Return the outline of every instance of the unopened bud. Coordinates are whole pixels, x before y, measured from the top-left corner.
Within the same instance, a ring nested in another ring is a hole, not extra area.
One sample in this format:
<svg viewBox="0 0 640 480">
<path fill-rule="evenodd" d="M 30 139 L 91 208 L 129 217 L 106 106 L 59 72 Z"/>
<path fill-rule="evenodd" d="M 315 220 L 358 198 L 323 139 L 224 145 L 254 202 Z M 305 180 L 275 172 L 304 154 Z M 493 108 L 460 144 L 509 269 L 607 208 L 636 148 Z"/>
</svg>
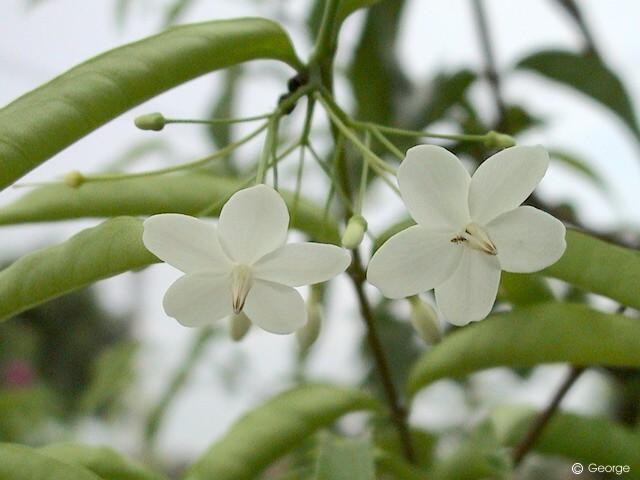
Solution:
<svg viewBox="0 0 640 480">
<path fill-rule="evenodd" d="M 419 336 L 428 344 L 437 344 L 442 338 L 442 334 L 441 325 L 436 312 L 431 305 L 424 302 L 417 296 L 414 296 L 409 299 L 411 304 L 411 313 L 410 318 L 412 325 Z"/>
<path fill-rule="evenodd" d="M 72 188 L 76 188 L 82 185 L 86 180 L 82 173 L 76 170 L 68 172 L 64 177 L 65 184 Z"/>
<path fill-rule="evenodd" d="M 166 120 L 164 116 L 160 113 L 156 112 L 139 116 L 135 118 L 134 122 L 137 127 L 142 130 L 148 130 L 159 131 L 163 129 L 166 124 Z"/>
<path fill-rule="evenodd" d="M 368 226 L 366 219 L 360 215 L 354 215 L 349 220 L 341 240 L 342 246 L 349 249 L 357 248 L 361 243 L 367 230 Z"/>
<path fill-rule="evenodd" d="M 307 324 L 295 332 L 296 338 L 301 351 L 301 352 L 306 353 L 310 347 L 314 344 L 318 337 L 320 332 L 322 321 L 322 313 L 320 304 L 312 298 L 307 304 L 308 319 Z"/>
<path fill-rule="evenodd" d="M 516 145 L 516 140 L 512 136 L 494 131 L 489 131 L 485 136 L 484 145 L 488 148 L 501 149 L 511 147 Z"/>
<path fill-rule="evenodd" d="M 249 330 L 252 324 L 250 320 L 243 311 L 239 313 L 232 315 L 230 319 L 230 329 L 229 331 L 231 339 L 237 342 L 241 341 L 245 336 Z"/>
</svg>

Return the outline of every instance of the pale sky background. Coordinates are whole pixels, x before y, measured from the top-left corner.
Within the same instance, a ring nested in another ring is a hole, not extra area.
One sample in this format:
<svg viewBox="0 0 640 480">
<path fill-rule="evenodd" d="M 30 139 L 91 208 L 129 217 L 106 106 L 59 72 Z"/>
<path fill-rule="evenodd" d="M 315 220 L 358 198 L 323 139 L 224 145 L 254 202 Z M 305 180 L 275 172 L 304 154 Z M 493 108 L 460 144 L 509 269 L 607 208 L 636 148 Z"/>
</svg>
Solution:
<svg viewBox="0 0 640 480">
<path fill-rule="evenodd" d="M 561 166 L 552 165 L 540 188 L 547 198 L 573 200 L 587 223 L 598 228 L 623 224 L 639 228 L 640 180 L 640 153 L 629 132 L 614 115 L 584 97 L 525 73 L 510 74 L 505 82 L 505 94 L 509 100 L 525 104 L 548 120 L 548 126 L 520 139 L 521 143 L 540 143 L 550 148 L 561 146 L 582 156 L 602 175 L 609 189 L 606 195 Z M 46 0 L 36 7 L 25 9 L 26 1 L 5 0 L 0 25 L 0 106 L 85 59 L 115 46 L 158 32 L 165 0 L 137 0 L 122 27 L 116 27 L 113 0 Z M 160 452 L 191 457 L 223 432 L 238 415 L 278 391 L 290 381 L 295 348 L 293 337 L 280 337 L 253 330 L 241 344 L 218 340 L 207 352 L 185 392 L 171 411 L 160 438 Z M 178 273 L 161 264 L 136 275 L 128 274 L 100 283 L 101 299 L 117 311 L 136 308 L 141 317 L 134 330 L 144 343 L 139 363 L 140 389 L 129 401 L 142 414 L 153 404 L 167 377 L 179 361 L 194 334 L 163 314 L 161 296 Z M 481 58 L 468 0 L 413 0 L 406 11 L 398 55 L 414 80 L 418 81 L 439 69 L 476 68 Z M 131 123 L 135 115 L 159 110 L 170 116 L 197 117 L 206 115 L 216 83 L 216 75 L 198 79 L 135 108 L 64 151 L 21 181 L 48 181 L 74 169 L 89 173 L 109 164 L 133 143 L 158 135 L 136 130 Z M 487 3 L 500 69 L 506 71 L 522 56 L 544 47 L 575 48 L 581 43 L 578 33 L 553 2 L 544 0 L 494 0 Z M 640 45 L 637 34 L 640 3 L 633 0 L 580 0 L 586 19 L 605 57 L 622 78 L 634 99 L 640 98 Z M 356 381 L 363 371 L 355 353 L 361 331 L 350 294 L 336 297 L 310 364 L 311 377 L 348 384 Z M 472 377 L 478 396 L 491 406 L 506 400 L 543 402 L 562 375 L 563 367 L 543 367 L 526 383 L 499 369 Z M 445 428 L 466 420 L 470 409 L 456 385 L 441 381 L 426 391 L 415 420 L 434 428 Z M 307 10 L 308 1 L 270 2 L 200 0 L 184 14 L 184 22 L 251 15 L 273 17 L 275 4 L 286 5 L 286 17 L 297 18 Z M 3 227 L 0 236 L 3 257 L 18 254 L 62 240 L 97 221 L 89 220 L 62 224 Z M 272 62 L 255 65 L 240 108 L 243 115 L 269 111 L 285 86 L 274 77 L 265 81 L 265 76 L 275 69 L 285 80 L 291 71 Z M 171 161 L 189 161 L 210 151 L 200 128 L 178 127 L 166 129 L 160 137 L 172 146 Z M 139 425 L 134 418 L 110 428 L 90 424 L 79 426 L 80 437 L 126 449 L 136 445 Z M 568 396 L 567 405 L 584 411 L 595 411 L 602 406 L 604 390 L 599 376 L 588 373 Z M 356 14 L 344 27 L 340 57 L 344 62 L 358 34 L 362 17 Z M 215 367 L 219 365 L 234 366 L 241 372 L 234 392 L 228 394 Z M 401 208 L 396 202 L 370 219 L 375 231 Z M 303 59 L 310 48 L 304 30 L 293 30 L 287 25 Z M 490 110 L 486 85 L 478 84 L 472 93 Z M 10 189 L 0 194 L 0 206 L 20 196 L 21 190 Z M 135 167 L 142 168 L 168 163 L 157 155 Z M 351 291 L 349 283 L 341 277 L 333 289 Z M 142 298 L 131 294 L 132 288 L 143 285 Z M 348 105 L 348 92 L 338 91 Z M 379 210 L 369 205 L 367 213 Z"/>
</svg>

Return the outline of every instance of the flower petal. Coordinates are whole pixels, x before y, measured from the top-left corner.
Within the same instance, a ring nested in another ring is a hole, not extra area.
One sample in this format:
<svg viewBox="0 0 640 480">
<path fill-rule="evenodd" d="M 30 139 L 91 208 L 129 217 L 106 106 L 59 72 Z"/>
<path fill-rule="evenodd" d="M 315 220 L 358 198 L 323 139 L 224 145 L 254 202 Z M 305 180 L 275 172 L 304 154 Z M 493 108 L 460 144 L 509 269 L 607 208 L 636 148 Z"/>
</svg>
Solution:
<svg viewBox="0 0 640 480">
<path fill-rule="evenodd" d="M 545 149 L 539 146 L 516 146 L 504 150 L 494 155 L 481 164 L 472 177 L 469 189 L 469 206 L 472 220 L 480 224 L 484 224 L 501 214 L 520 206 L 532 192 L 545 174 L 549 161 L 548 154 Z"/>
<path fill-rule="evenodd" d="M 556 262 L 563 254 L 566 248 L 565 236 L 566 232 L 565 226 L 558 220 L 547 213 L 530 206 L 522 206 L 499 216 L 486 225 L 487 231 L 497 249 L 497 256 L 502 269 L 509 272 L 526 273 L 539 271 Z"/>
<path fill-rule="evenodd" d="M 451 232 L 457 231 L 464 227 L 469 221 L 468 205 L 467 201 L 470 178 L 468 173 L 458 158 L 450 152 L 442 147 L 431 145 L 421 145 L 409 149 L 406 157 L 398 169 L 398 181 L 402 197 L 411 215 L 418 224 L 434 230 L 445 230 Z"/>
<path fill-rule="evenodd" d="M 231 267 L 230 261 L 221 249 L 215 227 L 194 217 L 180 214 L 159 214 L 150 217 L 144 221 L 142 239 L 145 247 L 160 259 L 186 273 L 194 273 L 200 271 L 209 271 L 221 273 L 229 271 Z"/>
<path fill-rule="evenodd" d="M 236 192 L 224 205 L 220 214 L 218 233 L 222 247 L 232 259 L 239 263 L 250 265 L 266 254 L 282 246 L 286 240 L 289 217 L 287 207 L 280 195 L 273 189 L 265 185 L 259 185 Z"/>
<path fill-rule="evenodd" d="M 375 253 L 368 266 L 367 277 L 368 281 L 380 289 L 384 296 L 390 298 L 402 298 L 432 289 L 445 281 L 454 271 L 460 259 L 464 247 L 451 242 L 451 234 L 431 231 L 417 224 L 393 236 Z"/>
<path fill-rule="evenodd" d="M 253 272 L 255 277 L 293 287 L 318 283 L 326 281 L 343 272 L 349 266 L 351 259 L 350 253 L 345 249 L 332 245 L 318 243 L 304 242 L 286 245 L 260 259 L 253 267 Z"/>
<path fill-rule="evenodd" d="M 244 311 L 254 324 L 269 332 L 277 334 L 286 334 L 291 333 L 306 324 L 307 316 L 304 301 L 299 293 L 293 288 L 280 284 L 259 279 L 255 279 L 244 306 Z"/>
<path fill-rule="evenodd" d="M 435 289 L 436 302 L 446 320 L 455 325 L 462 326 L 474 321 L 482 320 L 489 314 L 496 299 L 500 277 L 500 266 L 496 257 L 477 250 L 465 248 L 458 267 L 450 278 L 444 283 Z"/>
<path fill-rule="evenodd" d="M 171 285 L 164 296 L 163 305 L 165 312 L 183 325 L 189 327 L 197 327 L 210 324 L 233 313 L 231 294 L 228 275 L 220 275 L 209 272 L 200 272 L 182 276 Z"/>
</svg>

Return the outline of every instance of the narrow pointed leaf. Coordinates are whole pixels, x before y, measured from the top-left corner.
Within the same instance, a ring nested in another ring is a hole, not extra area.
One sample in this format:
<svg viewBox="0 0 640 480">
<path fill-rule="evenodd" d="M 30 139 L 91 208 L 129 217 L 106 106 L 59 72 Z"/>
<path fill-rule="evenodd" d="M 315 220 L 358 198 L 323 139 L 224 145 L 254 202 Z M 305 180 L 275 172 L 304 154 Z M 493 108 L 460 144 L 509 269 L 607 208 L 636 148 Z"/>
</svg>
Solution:
<svg viewBox="0 0 640 480">
<path fill-rule="evenodd" d="M 625 87 L 617 75 L 605 64 L 595 56 L 578 54 L 566 51 L 550 50 L 535 53 L 519 61 L 516 67 L 530 70 L 570 87 L 590 97 L 603 105 L 619 116 L 638 138 L 640 131 L 632 103 Z"/>
<path fill-rule="evenodd" d="M 585 178 L 591 181 L 592 184 L 602 190 L 606 190 L 606 184 L 599 174 L 587 162 L 575 155 L 575 154 L 560 150 L 550 150 L 549 153 L 551 159 L 563 164 L 569 168 L 580 174 Z"/>
<path fill-rule="evenodd" d="M 640 434 L 602 417 L 588 417 L 559 411 L 551 419 L 534 445 L 534 450 L 538 453 L 564 457 L 572 461 L 579 461 L 586 465 L 592 463 L 603 465 L 628 465 L 631 473 L 640 471 Z M 495 426 L 500 441 L 509 446 L 515 446 L 523 439 L 537 412 L 529 408 L 518 406 L 501 407 L 489 417 Z"/>
<path fill-rule="evenodd" d="M 65 463 L 83 467 L 99 476 L 103 480 L 162 480 L 166 477 L 149 470 L 136 462 L 128 459 L 110 448 L 89 446 L 73 443 L 56 443 L 38 449 L 39 452 Z"/>
<path fill-rule="evenodd" d="M 405 1 L 397 0 L 393 2 L 382 2 L 372 7 L 367 13 L 365 24 L 356 49 L 348 72 L 354 91 L 357 108 L 356 117 L 365 120 L 382 123 L 390 121 L 394 117 L 400 95 L 406 89 L 408 81 L 395 61 L 394 53 Z"/>
<path fill-rule="evenodd" d="M 35 449 L 16 444 L 0 443 L 0 480 L 104 480 L 84 467 L 65 463 L 44 454 Z"/>
<path fill-rule="evenodd" d="M 217 216 L 223 204 L 234 192 L 246 186 L 240 180 L 228 178 L 220 178 L 204 174 L 193 173 L 185 175 L 170 175 L 105 182 L 91 182 L 74 189 L 62 184 L 50 185 L 36 189 L 0 210 L 0 225 L 71 219 L 89 217 L 102 217 L 147 215 L 168 212 L 196 215 L 202 210 L 212 206 L 218 206 L 210 212 Z M 335 221 L 330 217 L 325 219 L 322 208 L 318 208 L 301 198 L 298 204 L 293 226 L 318 241 L 338 243 L 340 238 Z M 281 192 L 291 210 L 293 206 L 293 194 Z"/>
<path fill-rule="evenodd" d="M 640 367 L 640 321 L 621 315 L 601 313 L 583 305 L 559 303 L 546 303 L 493 315 L 479 323 L 459 330 L 447 336 L 442 342 L 426 353 L 416 362 L 409 376 L 408 389 L 412 395 L 427 385 L 441 378 L 456 378 L 487 368 L 500 366 L 527 367 L 545 363 L 566 362 L 578 365 L 600 365 Z"/>
<path fill-rule="evenodd" d="M 108 51 L 73 68 L 40 87 L 24 95 L 0 110 L 0 189 L 8 185 L 55 154 L 110 120 L 148 99 L 174 87 L 206 73 L 254 59 L 274 59 L 283 61 L 296 68 L 300 66 L 288 36 L 276 22 L 258 18 L 228 19 L 176 27 L 154 36 Z"/>
<path fill-rule="evenodd" d="M 257 478 L 258 474 L 274 461 L 294 448 L 304 439 L 319 429 L 329 426 L 341 416 L 352 411 L 377 409 L 377 403 L 373 398 L 360 391 L 328 386 L 313 385 L 300 387 L 281 394 L 246 415 L 233 425 L 224 437 L 212 446 L 188 471 L 185 480 L 231 480 Z"/>
<path fill-rule="evenodd" d="M 567 248 L 563 256 L 558 262 L 544 270 L 542 274 L 557 278 L 588 291 L 608 297 L 630 307 L 640 309 L 640 298 L 638 286 L 640 279 L 640 255 L 638 251 L 611 244 L 575 230 L 567 230 Z"/>
<path fill-rule="evenodd" d="M 160 261 L 142 245 L 142 221 L 128 217 L 119 217 L 107 221 L 93 228 L 83 230 L 62 244 L 36 251 L 21 258 L 0 272 L 0 320 L 6 319 L 39 304 L 102 279 L 145 266 Z"/>
</svg>

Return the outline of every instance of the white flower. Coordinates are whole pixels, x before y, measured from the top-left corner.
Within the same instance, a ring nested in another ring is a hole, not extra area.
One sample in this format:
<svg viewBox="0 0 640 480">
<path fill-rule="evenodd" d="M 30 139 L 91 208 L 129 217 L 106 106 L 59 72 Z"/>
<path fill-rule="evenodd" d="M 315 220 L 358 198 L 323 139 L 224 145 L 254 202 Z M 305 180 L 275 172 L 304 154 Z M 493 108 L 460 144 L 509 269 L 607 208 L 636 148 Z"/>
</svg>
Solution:
<svg viewBox="0 0 640 480">
<path fill-rule="evenodd" d="M 144 223 L 143 242 L 148 249 L 161 259 L 185 273 L 166 292 L 163 303 L 165 312 L 185 326 L 196 327 L 211 323 L 224 317 L 242 312 L 255 324 L 270 332 L 280 334 L 291 333 L 306 323 L 305 303 L 294 287 L 326 281 L 344 271 L 350 263 L 350 254 L 345 250 L 333 245 L 306 242 L 285 245 L 289 220 L 287 208 L 279 194 L 270 187 L 259 185 L 235 193 L 222 208 L 217 229 L 197 218 L 178 214 L 161 214 L 150 217 Z"/>
<path fill-rule="evenodd" d="M 369 282 L 378 287 L 387 298 L 402 298 L 435 288 L 436 303 L 449 323 L 462 325 L 485 318 L 491 310 L 497 294 L 501 270 L 524 273 L 538 271 L 556 262 L 566 249 L 564 225 L 549 214 L 529 206 L 518 206 L 528 197 L 545 174 L 549 162 L 547 152 L 541 147 L 514 147 L 503 150 L 482 163 L 471 178 L 456 155 L 439 146 L 422 145 L 410 149 L 398 170 L 398 181 L 403 200 L 417 224 L 393 236 L 375 253 L 369 265 L 367 275 Z"/>
</svg>

